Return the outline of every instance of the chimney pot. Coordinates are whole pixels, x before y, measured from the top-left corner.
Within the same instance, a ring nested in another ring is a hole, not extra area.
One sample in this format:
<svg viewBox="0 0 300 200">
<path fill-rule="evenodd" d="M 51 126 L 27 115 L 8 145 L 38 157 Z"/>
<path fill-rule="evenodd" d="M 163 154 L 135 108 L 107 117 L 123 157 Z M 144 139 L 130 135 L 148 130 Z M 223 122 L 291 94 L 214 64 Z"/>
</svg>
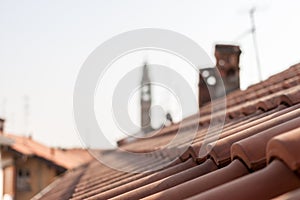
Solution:
<svg viewBox="0 0 300 200">
<path fill-rule="evenodd" d="M 0 134 L 3 134 L 4 130 L 5 120 L 1 118 L 0 119 Z"/>
</svg>

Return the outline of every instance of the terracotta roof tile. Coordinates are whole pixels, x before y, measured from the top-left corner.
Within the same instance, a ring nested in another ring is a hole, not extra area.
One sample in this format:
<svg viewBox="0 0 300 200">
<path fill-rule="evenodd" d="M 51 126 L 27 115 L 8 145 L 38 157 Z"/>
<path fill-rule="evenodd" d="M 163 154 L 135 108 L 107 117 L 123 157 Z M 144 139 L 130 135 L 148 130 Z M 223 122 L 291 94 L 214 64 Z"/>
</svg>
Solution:
<svg viewBox="0 0 300 200">
<path fill-rule="evenodd" d="M 271 128 L 254 135 L 246 138 L 235 143 L 231 146 L 231 159 L 233 159 L 237 158 L 243 160 L 243 162 L 247 165 L 249 169 L 253 170 L 257 170 L 266 166 L 266 150 L 267 144 L 269 140 L 278 135 L 285 132 L 296 128 L 299 127 L 300 121 L 300 117 L 296 118 L 291 120 L 275 126 Z"/>
<path fill-rule="evenodd" d="M 178 200 L 187 198 L 200 193 L 228 182 L 232 180 L 236 179 L 249 173 L 246 166 L 238 160 L 235 160 L 229 165 L 225 167 L 194 179 L 158 193 L 152 195 L 144 199 L 174 199 L 172 200 L 178 199 Z"/>
<path fill-rule="evenodd" d="M 300 199 L 300 189 L 295 189 L 297 190 L 294 190 L 290 192 L 288 192 L 273 199 L 274 200 L 296 200 Z"/>
<path fill-rule="evenodd" d="M 180 172 L 192 167 L 196 165 L 191 159 L 187 161 L 163 170 L 154 173 L 146 176 L 146 175 L 139 179 L 131 179 L 133 178 L 124 179 L 117 184 L 115 184 L 113 189 L 105 191 L 106 192 L 99 193 L 95 192 L 98 195 L 94 196 L 100 199 L 107 199 L 124 193 L 132 190 L 146 185 L 162 179 Z M 77 199 L 79 198 L 75 198 L 73 199 Z"/>
<path fill-rule="evenodd" d="M 300 155 L 299 151 L 300 143 L 300 128 L 298 128 L 291 131 L 285 133 L 281 135 L 277 136 L 270 140 L 267 147 L 267 158 L 269 163 L 272 160 L 277 158 L 283 160 L 291 169 L 295 171 L 300 169 Z"/>
<path fill-rule="evenodd" d="M 264 113 L 258 112 L 250 118 L 246 117 L 243 117 L 244 120 L 237 120 L 233 122 L 224 125 L 223 131 L 220 136 L 220 139 L 228 136 L 248 128 L 258 123 L 262 123 L 272 118 L 272 117 L 279 116 L 277 113 L 272 116 L 269 115 L 273 113 L 277 110 L 272 110 L 274 111 L 269 111 L 268 113 Z M 207 129 L 203 128 L 198 134 L 196 138 L 194 139 L 193 143 L 186 153 L 190 153 L 190 156 L 197 160 L 199 157 L 198 153 L 202 145 L 203 139 L 206 135 Z M 279 110 L 283 108 L 284 107 L 278 107 Z M 284 112 L 288 112 L 288 109 L 283 111 Z M 187 157 L 187 154 L 183 156 Z M 207 154 L 208 156 L 208 151 Z"/>
<path fill-rule="evenodd" d="M 137 186 L 135 184 L 142 184 L 138 186 L 152 182 L 157 179 L 161 177 L 166 176 L 164 173 L 168 174 L 169 173 L 171 174 L 176 172 L 178 170 L 183 170 L 194 165 L 190 162 L 187 162 L 183 164 L 179 163 L 175 163 L 175 165 L 170 167 L 163 170 L 163 173 L 154 174 L 148 173 L 135 174 L 125 173 L 117 179 L 110 178 L 110 175 L 104 175 L 102 174 L 100 169 L 100 171 L 99 175 L 93 174 L 96 181 L 96 184 L 90 185 L 85 185 L 85 187 L 80 186 L 76 188 L 74 193 L 73 194 L 73 199 L 81 199 L 85 197 L 93 196 L 93 195 L 102 193 L 106 191 L 112 191 L 109 189 L 117 188 L 125 184 L 132 183 L 134 184 L 133 185 L 125 187 L 125 190 L 129 188 Z M 133 181 L 137 181 L 135 180 L 139 180 L 138 183 L 133 182 Z M 104 178 L 107 177 L 107 179 Z"/>
<path fill-rule="evenodd" d="M 175 186 L 181 183 L 188 181 L 204 174 L 206 174 L 217 169 L 217 167 L 213 161 L 211 160 L 207 160 L 202 164 L 191 168 L 168 177 L 157 181 L 142 187 L 136 189 L 115 197 L 111 199 L 123 199 L 121 200 L 130 199 L 139 199 L 155 193 Z"/>
<path fill-rule="evenodd" d="M 285 114 L 283 114 L 277 117 L 275 117 L 267 121 L 262 124 L 257 124 L 253 125 L 250 127 L 238 132 L 238 133 L 230 135 L 224 138 L 218 140 L 214 146 L 213 146 L 211 151 L 210 154 L 213 158 L 215 162 L 221 165 L 230 161 L 230 151 L 231 145 L 238 141 L 251 136 L 260 132 L 268 129 L 273 127 L 286 121 L 291 120 L 300 116 L 300 109 L 297 109 L 290 112 L 286 113 L 283 112 L 285 111 L 278 111 L 283 113 Z M 209 143 L 208 148 L 210 145 Z"/>
<path fill-rule="evenodd" d="M 268 199 L 273 198 L 279 195 L 295 189 L 300 187 L 300 181 L 299 177 L 292 172 L 285 164 L 275 159 L 269 166 L 256 172 L 246 176 L 237 179 L 202 193 L 189 199 L 204 199 L 208 200 L 223 199 L 241 199 L 245 200 L 262 199 Z"/>
</svg>

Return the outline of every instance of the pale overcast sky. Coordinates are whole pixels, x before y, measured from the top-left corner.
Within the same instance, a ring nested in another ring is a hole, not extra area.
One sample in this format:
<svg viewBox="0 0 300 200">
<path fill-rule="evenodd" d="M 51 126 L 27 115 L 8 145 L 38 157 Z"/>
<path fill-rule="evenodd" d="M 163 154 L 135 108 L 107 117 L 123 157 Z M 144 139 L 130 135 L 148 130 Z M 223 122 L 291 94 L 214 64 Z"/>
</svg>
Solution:
<svg viewBox="0 0 300 200">
<path fill-rule="evenodd" d="M 299 26 L 300 16 L 300 2 L 293 0 L 267 0 L 257 1 L 229 0 L 225 1 L 219 0 L 204 1 L 194 0 L 181 1 L 167 0 L 118 0 L 102 1 L 56 0 L 40 1 L 28 0 L 24 1 L 8 0 L 0 0 L 0 99 L 0 116 L 7 119 L 7 131 L 16 134 L 25 135 L 31 132 L 33 138 L 47 145 L 66 147 L 80 146 L 80 140 L 76 133 L 73 117 L 72 98 L 75 81 L 81 66 L 90 53 L 103 42 L 115 35 L 138 28 L 159 28 L 172 30 L 185 35 L 199 44 L 209 55 L 213 61 L 214 44 L 219 43 L 231 43 L 240 45 L 243 52 L 241 56 L 241 84 L 243 88 L 258 81 L 251 35 L 245 36 L 236 41 L 238 37 L 250 28 L 250 23 L 248 11 L 254 4 L 259 8 L 256 14 L 257 34 L 262 73 L 264 79 L 275 73 L 279 72 L 300 61 L 300 30 Z"/>
</svg>

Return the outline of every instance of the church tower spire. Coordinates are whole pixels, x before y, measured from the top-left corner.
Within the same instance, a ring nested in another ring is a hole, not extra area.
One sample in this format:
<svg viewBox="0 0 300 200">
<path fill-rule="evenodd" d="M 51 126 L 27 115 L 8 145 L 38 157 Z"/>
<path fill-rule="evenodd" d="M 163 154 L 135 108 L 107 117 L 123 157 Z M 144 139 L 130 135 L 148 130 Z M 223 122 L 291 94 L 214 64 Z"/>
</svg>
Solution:
<svg viewBox="0 0 300 200">
<path fill-rule="evenodd" d="M 150 113 L 152 97 L 151 96 L 151 83 L 149 75 L 149 71 L 147 63 L 145 62 L 143 67 L 143 71 L 141 83 L 141 97 L 140 101 L 141 105 L 141 124 L 142 130 L 144 133 L 148 132 L 152 130 L 151 124 L 151 120 Z"/>
</svg>

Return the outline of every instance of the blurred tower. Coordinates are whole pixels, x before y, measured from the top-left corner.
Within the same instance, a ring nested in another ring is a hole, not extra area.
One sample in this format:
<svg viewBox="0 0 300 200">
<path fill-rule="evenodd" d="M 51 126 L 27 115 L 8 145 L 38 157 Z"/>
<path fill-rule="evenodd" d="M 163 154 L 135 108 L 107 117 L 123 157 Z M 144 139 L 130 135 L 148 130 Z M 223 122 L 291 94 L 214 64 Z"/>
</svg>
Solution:
<svg viewBox="0 0 300 200">
<path fill-rule="evenodd" d="M 152 130 L 150 112 L 152 99 L 151 94 L 151 84 L 149 75 L 149 71 L 147 63 L 145 63 L 143 67 L 143 71 L 141 83 L 141 97 L 140 101 L 141 105 L 141 126 L 142 130 L 144 133 L 148 132 Z"/>
</svg>

